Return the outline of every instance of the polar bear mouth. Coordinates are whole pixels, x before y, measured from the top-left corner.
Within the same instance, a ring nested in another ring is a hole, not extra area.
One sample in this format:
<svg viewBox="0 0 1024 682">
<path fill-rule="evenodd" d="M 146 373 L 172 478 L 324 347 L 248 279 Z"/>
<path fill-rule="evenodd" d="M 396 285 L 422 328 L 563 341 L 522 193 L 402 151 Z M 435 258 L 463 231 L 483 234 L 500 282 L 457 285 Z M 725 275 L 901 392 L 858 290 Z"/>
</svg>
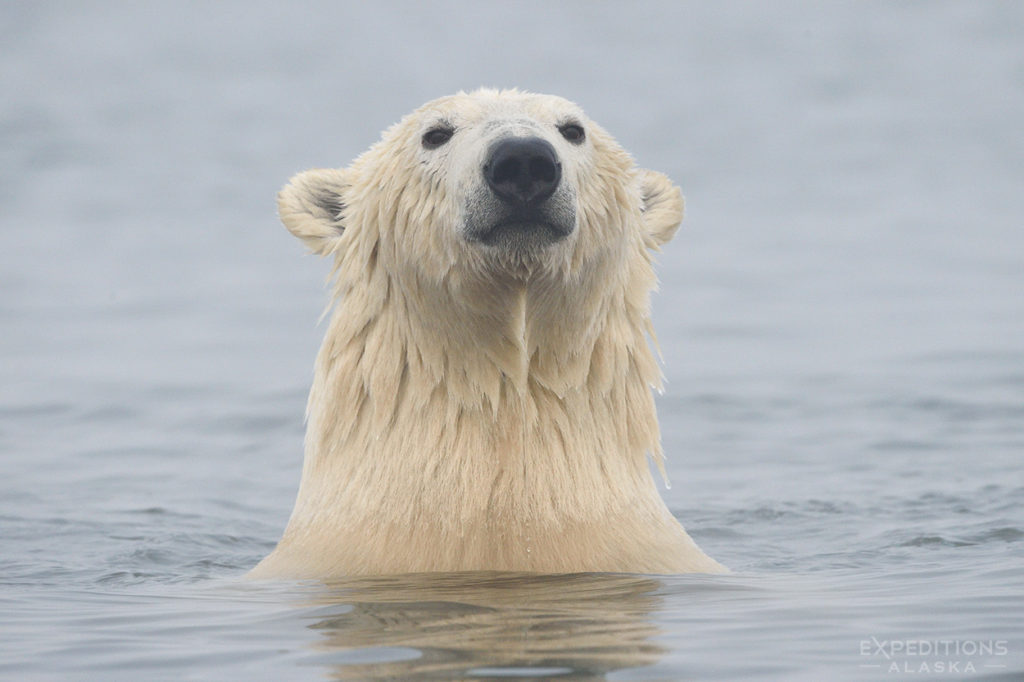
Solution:
<svg viewBox="0 0 1024 682">
<path fill-rule="evenodd" d="M 539 216 L 513 217 L 494 223 L 486 230 L 470 237 L 471 241 L 477 241 L 488 246 L 512 248 L 520 250 L 526 247 L 536 247 L 555 243 L 564 239 L 571 233 L 572 229 L 571 225 L 567 226 Z"/>
<path fill-rule="evenodd" d="M 482 187 L 467 202 L 462 233 L 466 241 L 495 249 L 519 252 L 537 251 L 564 241 L 575 231 L 575 193 L 564 183 L 554 195 L 538 206 L 513 205 L 499 199 Z"/>
</svg>

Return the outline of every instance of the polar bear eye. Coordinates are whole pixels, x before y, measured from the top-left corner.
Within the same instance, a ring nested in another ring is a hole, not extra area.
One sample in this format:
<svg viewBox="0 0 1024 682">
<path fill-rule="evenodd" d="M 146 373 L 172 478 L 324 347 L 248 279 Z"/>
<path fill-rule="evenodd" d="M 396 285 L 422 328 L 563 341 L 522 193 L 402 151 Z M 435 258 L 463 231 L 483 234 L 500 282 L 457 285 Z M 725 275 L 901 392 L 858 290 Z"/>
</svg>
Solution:
<svg viewBox="0 0 1024 682">
<path fill-rule="evenodd" d="M 559 131 L 566 140 L 574 144 L 581 144 L 585 138 L 585 133 L 583 127 L 575 123 L 568 123 L 559 126 Z"/>
<path fill-rule="evenodd" d="M 453 129 L 449 127 L 435 127 L 425 133 L 422 138 L 422 143 L 425 148 L 432 149 L 439 147 L 443 145 L 450 140 L 454 133 Z"/>
</svg>

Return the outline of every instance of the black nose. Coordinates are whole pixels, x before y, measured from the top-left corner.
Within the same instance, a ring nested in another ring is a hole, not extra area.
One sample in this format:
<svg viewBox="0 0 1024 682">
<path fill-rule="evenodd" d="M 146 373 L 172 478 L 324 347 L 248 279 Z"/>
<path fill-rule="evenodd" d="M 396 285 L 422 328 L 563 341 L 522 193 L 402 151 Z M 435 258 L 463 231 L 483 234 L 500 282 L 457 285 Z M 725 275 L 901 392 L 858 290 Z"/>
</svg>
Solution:
<svg viewBox="0 0 1024 682">
<path fill-rule="evenodd" d="M 509 138 L 496 143 L 491 149 L 483 169 L 487 183 L 498 196 L 506 201 L 518 204 L 537 205 L 550 197 L 558 186 L 561 176 L 561 165 L 552 145 L 538 137 L 523 138 Z"/>
</svg>

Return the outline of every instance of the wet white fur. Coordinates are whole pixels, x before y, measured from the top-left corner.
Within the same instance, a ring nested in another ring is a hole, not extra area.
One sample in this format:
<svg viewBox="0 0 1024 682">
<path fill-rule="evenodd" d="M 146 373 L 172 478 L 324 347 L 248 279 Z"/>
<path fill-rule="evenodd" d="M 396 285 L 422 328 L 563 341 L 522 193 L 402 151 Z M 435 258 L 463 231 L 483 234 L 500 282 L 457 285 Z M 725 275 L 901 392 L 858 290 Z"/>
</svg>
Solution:
<svg viewBox="0 0 1024 682">
<path fill-rule="evenodd" d="M 650 252 L 673 236 L 683 216 L 681 192 L 662 174 L 637 168 L 629 155 L 575 105 L 561 98 L 513 91 L 480 90 L 431 101 L 385 132 L 381 140 L 344 170 L 314 170 L 297 175 L 278 197 L 281 221 L 315 252 L 335 259 L 335 305 L 316 366 L 309 402 L 305 460 L 297 502 L 280 544 L 251 574 L 256 577 L 313 577 L 429 571 L 500 570 L 543 572 L 715 572 L 725 570 L 697 547 L 661 501 L 649 470 L 648 456 L 661 465 L 662 454 L 652 392 L 661 382 L 650 344 L 649 293 L 655 285 Z M 570 237 L 541 251 L 513 252 L 466 241 L 461 235 L 466 197 L 484 181 L 480 169 L 490 140 L 509 132 L 544 136 L 556 149 L 576 198 L 576 226 Z M 421 135 L 441 120 L 457 130 L 450 142 L 434 151 L 422 148 Z M 562 138 L 556 126 L 570 118 L 585 126 L 586 142 L 576 147 Z"/>
</svg>

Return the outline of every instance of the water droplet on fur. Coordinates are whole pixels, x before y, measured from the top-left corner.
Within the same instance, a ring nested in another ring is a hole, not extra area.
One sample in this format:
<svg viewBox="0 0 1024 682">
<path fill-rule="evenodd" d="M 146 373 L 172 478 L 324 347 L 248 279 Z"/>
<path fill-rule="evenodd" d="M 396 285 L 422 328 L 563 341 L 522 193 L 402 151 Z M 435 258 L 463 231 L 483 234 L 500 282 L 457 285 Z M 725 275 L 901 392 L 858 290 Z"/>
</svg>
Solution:
<svg viewBox="0 0 1024 682">
<path fill-rule="evenodd" d="M 666 490 L 671 490 L 672 486 L 671 481 L 666 478 L 664 481 L 665 486 Z"/>
</svg>

